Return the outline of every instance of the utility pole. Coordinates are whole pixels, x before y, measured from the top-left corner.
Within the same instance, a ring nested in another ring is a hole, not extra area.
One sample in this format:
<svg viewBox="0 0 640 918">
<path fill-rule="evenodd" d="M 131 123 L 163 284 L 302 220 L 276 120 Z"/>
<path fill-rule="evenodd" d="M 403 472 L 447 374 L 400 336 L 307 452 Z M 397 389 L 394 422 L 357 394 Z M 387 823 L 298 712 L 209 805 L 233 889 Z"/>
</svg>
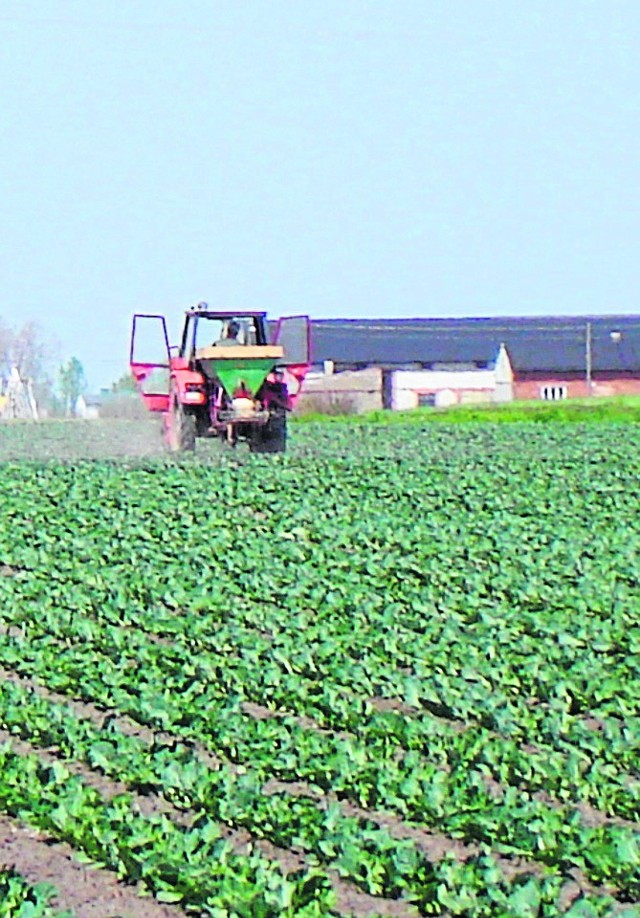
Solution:
<svg viewBox="0 0 640 918">
<path fill-rule="evenodd" d="M 587 395 L 592 396 L 592 323 L 588 320 L 586 324 L 585 347 L 585 363 L 586 379 Z"/>
</svg>

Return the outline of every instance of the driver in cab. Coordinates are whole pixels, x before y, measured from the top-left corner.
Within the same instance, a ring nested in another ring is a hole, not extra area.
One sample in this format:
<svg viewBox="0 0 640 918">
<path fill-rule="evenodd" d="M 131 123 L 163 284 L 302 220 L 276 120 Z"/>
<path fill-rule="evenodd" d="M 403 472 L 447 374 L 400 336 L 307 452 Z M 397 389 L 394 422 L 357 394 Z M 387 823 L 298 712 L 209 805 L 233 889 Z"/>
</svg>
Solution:
<svg viewBox="0 0 640 918">
<path fill-rule="evenodd" d="M 216 346 L 219 347 L 240 346 L 242 342 L 238 338 L 240 331 L 240 325 L 236 320 L 231 320 L 224 330 L 221 338 L 216 342 Z"/>
</svg>

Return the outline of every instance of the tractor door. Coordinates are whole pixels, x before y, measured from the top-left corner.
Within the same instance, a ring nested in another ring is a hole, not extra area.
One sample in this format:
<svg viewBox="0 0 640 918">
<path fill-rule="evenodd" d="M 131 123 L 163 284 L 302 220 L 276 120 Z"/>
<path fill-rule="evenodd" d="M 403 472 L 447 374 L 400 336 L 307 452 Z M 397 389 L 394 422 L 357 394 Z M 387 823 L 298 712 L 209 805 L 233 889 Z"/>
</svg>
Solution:
<svg viewBox="0 0 640 918">
<path fill-rule="evenodd" d="M 301 315 L 280 318 L 277 322 L 272 343 L 281 345 L 284 349 L 284 355 L 282 361 L 279 365 L 284 368 L 291 402 L 294 403 L 300 391 L 311 362 L 311 337 L 310 318 L 306 315 Z"/>
<path fill-rule="evenodd" d="M 170 363 L 170 350 L 165 318 L 159 315 L 137 314 L 133 318 L 130 352 L 130 369 L 148 410 L 155 412 L 164 412 L 169 410 Z"/>
</svg>

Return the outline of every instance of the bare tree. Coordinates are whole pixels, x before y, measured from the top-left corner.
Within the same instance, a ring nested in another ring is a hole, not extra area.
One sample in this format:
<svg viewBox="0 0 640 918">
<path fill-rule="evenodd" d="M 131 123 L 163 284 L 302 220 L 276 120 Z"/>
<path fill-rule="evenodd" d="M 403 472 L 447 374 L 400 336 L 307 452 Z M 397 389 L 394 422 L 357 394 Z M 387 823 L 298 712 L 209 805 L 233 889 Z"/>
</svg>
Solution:
<svg viewBox="0 0 640 918">
<path fill-rule="evenodd" d="M 14 333 L 12 351 L 12 362 L 17 368 L 22 378 L 38 382 L 43 375 L 46 362 L 52 356 L 50 348 L 39 326 L 35 322 L 31 321 L 26 323 Z"/>
<path fill-rule="evenodd" d="M 0 373 L 6 376 L 10 371 L 12 367 L 16 367 L 22 379 L 38 383 L 42 382 L 46 375 L 46 366 L 53 356 L 53 348 L 39 325 L 35 322 L 29 321 L 19 328 L 12 328 L 0 318 Z"/>
<path fill-rule="evenodd" d="M 17 369 L 21 379 L 28 385 L 35 395 L 37 404 L 45 414 L 56 408 L 52 382 L 48 370 L 53 360 L 57 346 L 36 322 L 28 321 L 19 327 L 13 327 L 0 317 L 0 392 L 5 388 L 13 367 Z"/>
<path fill-rule="evenodd" d="M 0 376 L 7 376 L 11 368 L 11 355 L 12 351 L 14 334 L 11 328 L 0 318 Z"/>
</svg>

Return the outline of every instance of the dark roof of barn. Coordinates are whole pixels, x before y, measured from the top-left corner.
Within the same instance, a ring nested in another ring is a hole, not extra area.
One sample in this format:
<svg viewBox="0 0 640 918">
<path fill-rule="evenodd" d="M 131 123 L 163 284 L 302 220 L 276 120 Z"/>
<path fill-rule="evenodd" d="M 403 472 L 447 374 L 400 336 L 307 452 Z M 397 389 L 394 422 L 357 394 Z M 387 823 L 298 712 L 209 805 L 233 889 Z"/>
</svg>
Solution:
<svg viewBox="0 0 640 918">
<path fill-rule="evenodd" d="M 385 319 L 321 319 L 312 321 L 313 362 L 332 360 L 337 363 L 389 366 L 416 363 L 492 363 L 495 359 L 501 343 L 505 344 L 514 370 L 525 372 L 573 372 L 585 370 L 587 323 L 591 323 L 592 357 L 593 372 L 640 372 L 640 315 L 609 315 L 605 316 L 540 316 L 518 317 Z M 612 336 L 612 332 L 620 332 L 619 340 Z"/>
</svg>

